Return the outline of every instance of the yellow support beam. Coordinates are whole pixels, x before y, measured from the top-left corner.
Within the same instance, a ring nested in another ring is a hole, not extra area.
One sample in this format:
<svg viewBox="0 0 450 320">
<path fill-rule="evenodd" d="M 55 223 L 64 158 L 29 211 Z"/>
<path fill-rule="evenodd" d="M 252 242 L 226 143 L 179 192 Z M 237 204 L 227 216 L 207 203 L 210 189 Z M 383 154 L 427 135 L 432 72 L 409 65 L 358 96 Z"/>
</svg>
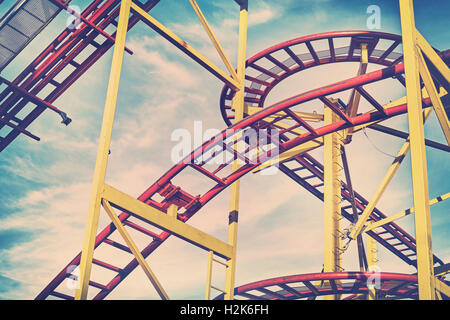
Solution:
<svg viewBox="0 0 450 320">
<path fill-rule="evenodd" d="M 110 205 L 108 201 L 102 199 L 102 205 L 120 234 L 133 254 L 152 284 L 156 290 L 161 299 L 166 300 L 170 300 L 166 292 L 147 263 L 145 259 L 127 231 L 115 213 L 113 209 Z"/>
<path fill-rule="evenodd" d="M 444 294 L 448 297 L 450 297 L 450 286 L 449 286 L 445 283 L 439 279 L 436 279 L 435 277 L 435 283 L 436 291 L 440 292 Z"/>
<path fill-rule="evenodd" d="M 131 0 L 122 0 L 121 4 L 115 43 L 107 92 L 98 149 L 88 212 L 88 216 L 81 255 L 79 285 L 75 293 L 75 300 L 87 299 L 92 263 L 93 254 L 100 210 L 101 200 L 101 192 L 103 187 L 106 171 L 110 143 L 116 105 L 121 72 L 130 10 Z"/>
<path fill-rule="evenodd" d="M 136 199 L 106 184 L 102 193 L 102 198 L 125 211 L 130 212 L 145 219 L 145 220 L 154 225 L 169 232 L 178 237 L 202 248 L 206 250 L 211 250 L 224 258 L 228 259 L 233 256 L 233 250 L 232 246 L 196 228 L 176 219 L 171 216 Z"/>
<path fill-rule="evenodd" d="M 210 300 L 211 294 L 212 276 L 213 255 L 214 254 L 213 251 L 209 251 L 208 256 L 207 272 L 206 287 L 205 296 L 205 300 Z"/>
<path fill-rule="evenodd" d="M 165 38 L 174 45 L 178 48 L 185 53 L 195 61 L 201 65 L 218 78 L 229 86 L 234 90 L 238 90 L 240 87 L 240 83 L 228 75 L 196 50 L 186 42 L 179 37 L 170 30 L 163 25 L 134 3 L 132 3 L 131 8 L 144 19 L 142 21 L 148 25 L 159 34 Z"/>
<path fill-rule="evenodd" d="M 424 133 L 421 92 L 419 74 L 418 55 L 416 45 L 417 32 L 415 26 L 413 4 L 412 0 L 400 0 L 400 10 L 405 71 L 405 76 L 408 107 L 408 121 L 410 134 L 411 156 L 412 179 L 415 214 L 415 227 L 417 255 L 417 261 L 419 292 L 419 298 L 422 300 L 435 300 L 435 283 L 434 279 L 432 245 L 428 182 L 424 137 Z"/>
<path fill-rule="evenodd" d="M 177 214 L 178 208 L 176 205 L 172 204 L 171 204 L 167 210 L 167 215 L 171 217 L 176 219 L 177 218 Z"/>
<path fill-rule="evenodd" d="M 341 201 L 341 186 L 340 169 L 343 167 L 339 164 L 341 160 L 340 153 L 341 140 L 340 142 L 339 132 L 327 134 L 324 138 L 324 229 L 324 272 L 336 272 L 340 271 L 341 265 L 341 250 L 340 227 L 341 209 L 340 205 Z M 338 120 L 338 116 L 329 108 L 324 106 L 324 120 L 326 125 L 332 124 Z M 340 295 L 328 295 L 323 298 L 329 300 L 338 300 Z"/>
<path fill-rule="evenodd" d="M 416 28 L 415 33 L 416 39 L 416 43 L 417 45 L 420 49 L 444 78 L 445 78 L 447 82 L 450 82 L 450 69 L 421 34 L 420 33 Z"/>
<path fill-rule="evenodd" d="M 370 223 L 367 227 L 363 229 L 363 232 L 367 232 L 399 219 L 408 215 L 414 213 L 414 208 L 410 208 L 408 209 L 388 217 L 375 222 Z M 429 206 L 436 204 L 449 198 L 450 198 L 450 193 L 447 193 L 443 195 L 435 198 L 429 201 Z"/>
<path fill-rule="evenodd" d="M 227 69 L 230 73 L 233 79 L 239 82 L 239 80 L 235 70 L 228 58 L 219 42 L 215 36 L 211 28 L 202 12 L 197 3 L 196 0 L 189 0 L 194 10 L 203 26 L 209 37 L 211 41 L 215 47 Z"/>
<path fill-rule="evenodd" d="M 238 223 L 239 201 L 240 183 L 239 179 L 230 186 L 230 205 L 228 237 L 228 244 L 232 247 L 233 253 L 232 257 L 228 262 L 228 268 L 226 269 L 225 290 L 224 300 L 232 300 L 234 296 L 234 289 L 236 266 L 236 258 Z M 246 66 L 247 27 L 248 13 L 248 1 L 244 0 L 240 5 L 240 14 L 239 29 L 238 46 L 237 69 L 237 73 L 240 85 L 239 89 L 234 95 L 232 103 L 235 110 L 235 120 L 239 121 L 243 119 L 244 109 L 245 70 Z M 239 160 L 238 159 L 233 162 L 232 167 L 233 172 L 240 168 Z M 236 135 L 236 139 L 239 139 L 240 135 Z"/>
<path fill-rule="evenodd" d="M 289 150 L 282 153 L 276 158 L 271 159 L 257 167 L 258 168 L 253 169 L 252 173 L 256 173 L 266 168 L 288 160 L 294 157 L 303 153 L 308 152 L 319 147 L 323 146 L 323 136 L 299 145 Z M 389 103 L 383 106 L 384 109 L 407 103 L 406 102 L 406 96 Z M 353 129 L 353 133 L 355 133 L 374 124 L 384 121 L 385 120 L 379 120 L 356 126 Z M 277 122 L 274 126 L 282 129 L 286 129 L 290 126 L 281 122 Z M 444 88 L 440 87 L 439 97 L 444 97 L 447 93 Z M 300 129 L 293 129 L 292 132 L 300 135 L 307 132 Z M 431 107 L 426 107 L 428 108 L 424 108 L 425 114 L 425 118 L 427 118 L 431 112 Z M 429 97 L 425 88 L 422 91 L 423 98 L 427 98 Z M 374 110 L 367 113 L 377 112 L 379 110 Z M 318 114 L 316 115 L 323 117 L 323 115 Z"/>
<path fill-rule="evenodd" d="M 351 93 L 348 105 L 347 115 L 350 117 L 354 117 L 357 113 L 360 102 L 361 94 L 354 88 Z M 360 65 L 357 76 L 364 75 L 367 71 L 368 63 L 368 49 L 366 43 L 361 43 L 361 58 Z M 351 141 L 352 135 L 355 128 L 352 127 L 344 130 L 344 136 L 343 140 L 345 144 Z"/>
<path fill-rule="evenodd" d="M 293 113 L 300 117 L 304 120 L 306 121 L 317 122 L 323 121 L 324 116 L 322 114 L 306 112 L 293 111 Z M 262 108 L 258 107 L 248 106 L 250 105 L 246 104 L 244 106 L 244 113 L 249 114 L 247 115 L 252 115 L 262 110 Z M 283 112 L 279 112 L 270 115 L 265 119 L 272 119 L 283 116 L 286 114 Z M 292 119 L 291 117 L 287 117 L 286 119 Z"/>
<path fill-rule="evenodd" d="M 376 191 L 370 200 L 363 212 L 360 216 L 357 222 L 352 229 L 349 235 L 350 239 L 355 239 L 362 231 L 367 220 L 377 204 L 389 184 L 398 170 L 403 160 L 406 156 L 410 149 L 410 141 L 406 140 L 399 152 L 397 154 L 394 160 L 378 187 Z M 429 108 L 425 112 L 425 120 L 427 119 L 433 109 Z"/>
<path fill-rule="evenodd" d="M 367 253 L 368 271 L 371 272 L 377 272 L 378 268 L 377 264 L 378 260 L 378 255 L 377 244 L 376 240 L 371 237 L 367 234 L 366 239 Z M 374 283 L 370 283 L 369 285 L 368 283 L 368 292 L 367 299 L 370 300 L 376 300 L 376 288 Z"/>
<path fill-rule="evenodd" d="M 447 141 L 448 145 L 450 145 L 450 124 L 445 110 L 442 102 L 438 94 L 432 78 L 430 73 L 428 69 L 424 58 L 420 50 L 418 50 L 419 70 L 421 76 L 432 103 L 437 117 L 443 132 Z"/>
</svg>

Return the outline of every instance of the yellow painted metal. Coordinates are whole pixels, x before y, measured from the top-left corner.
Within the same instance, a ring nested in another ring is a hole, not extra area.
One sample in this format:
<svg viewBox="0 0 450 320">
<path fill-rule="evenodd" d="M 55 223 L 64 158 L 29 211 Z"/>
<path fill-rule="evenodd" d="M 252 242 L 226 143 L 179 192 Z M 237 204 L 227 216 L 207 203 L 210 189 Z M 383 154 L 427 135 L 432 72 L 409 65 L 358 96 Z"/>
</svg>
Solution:
<svg viewBox="0 0 450 320">
<path fill-rule="evenodd" d="M 353 88 L 351 95 L 349 103 L 349 108 L 347 114 L 351 117 L 355 116 L 357 112 L 360 100 L 360 96 L 359 92 L 354 89 Z M 367 44 L 363 43 L 361 45 L 361 57 L 360 66 L 357 75 L 359 76 L 366 73 L 368 64 L 368 51 Z"/>
<path fill-rule="evenodd" d="M 171 204 L 167 210 L 167 215 L 173 218 L 177 218 L 177 214 L 178 208 L 176 205 L 172 204 L 172 206 Z"/>
<path fill-rule="evenodd" d="M 416 43 L 417 34 L 415 26 L 413 4 L 412 0 L 399 0 L 402 32 L 402 38 L 405 69 L 405 76 L 408 107 L 408 120 L 410 136 L 411 152 L 411 160 L 413 191 L 415 214 L 415 227 L 417 255 L 417 261 L 419 292 L 419 298 L 422 300 L 435 300 L 435 287 L 433 262 L 431 228 L 428 183 L 422 109 L 421 91 L 420 86 L 418 58 Z"/>
<path fill-rule="evenodd" d="M 341 160 L 340 153 L 341 141 L 339 132 L 327 134 L 324 138 L 324 229 L 324 272 L 336 272 L 340 271 L 341 265 L 341 247 L 340 230 L 341 208 L 341 187 L 342 183 L 340 178 Z M 326 126 L 339 120 L 338 115 L 325 105 L 324 110 L 324 120 Z M 323 298 L 329 300 L 338 300 L 340 295 L 328 295 Z"/>
<path fill-rule="evenodd" d="M 367 225 L 367 227 L 363 229 L 363 232 L 367 232 L 384 225 L 389 223 L 406 216 L 406 215 L 413 214 L 414 212 L 414 208 L 410 208 L 406 210 L 405 210 L 393 215 L 375 222 L 373 222 Z M 430 206 L 438 203 L 449 198 L 450 198 L 450 193 L 447 193 L 439 197 L 433 199 L 428 202 Z"/>
<path fill-rule="evenodd" d="M 215 289 L 216 290 L 226 294 L 227 292 L 224 290 L 220 288 L 216 287 L 212 285 L 211 284 L 211 288 Z"/>
<path fill-rule="evenodd" d="M 270 159 L 259 166 L 251 172 L 256 173 L 262 170 L 271 166 L 276 165 L 283 162 L 288 160 L 296 156 L 312 150 L 322 146 L 323 144 L 323 137 L 315 139 L 308 142 L 295 147 L 278 155 L 278 157 Z"/>
<path fill-rule="evenodd" d="M 248 1 L 244 0 L 240 6 L 239 36 L 238 41 L 237 73 L 240 85 L 239 89 L 234 95 L 232 103 L 235 110 L 235 120 L 239 121 L 243 119 L 244 109 L 245 69 L 246 65 L 247 27 L 248 11 Z M 230 219 L 228 233 L 228 243 L 233 249 L 233 256 L 228 262 L 228 268 L 226 269 L 225 290 L 224 300 L 232 300 L 234 296 L 234 289 L 236 266 L 237 234 L 238 230 L 238 224 L 237 217 L 239 210 L 239 203 L 240 181 L 238 180 L 233 183 L 230 187 L 230 218 L 235 215 L 235 218 Z M 239 169 L 240 165 L 239 160 L 235 160 L 232 165 L 233 172 Z M 239 139 L 238 135 L 235 139 Z"/>
<path fill-rule="evenodd" d="M 323 121 L 323 114 L 314 113 L 306 112 L 293 111 L 296 115 L 300 117 L 304 120 L 306 121 L 317 122 Z M 244 104 L 244 113 L 251 115 L 258 112 L 262 110 L 262 108 L 258 107 L 249 106 L 248 104 Z M 271 115 L 264 119 L 272 119 L 286 115 L 282 112 L 280 112 Z M 287 117 L 286 119 L 291 119 L 291 117 Z"/>
<path fill-rule="evenodd" d="M 406 96 L 404 96 L 389 103 L 382 106 L 384 110 L 385 109 L 393 107 L 407 103 Z M 361 130 L 361 129 L 371 125 L 372 124 L 378 123 L 383 121 L 385 120 L 378 120 L 376 121 L 371 122 L 361 125 L 355 126 L 354 128 L 354 132 Z M 440 89 L 439 96 L 440 97 L 447 95 L 447 93 L 445 89 L 441 87 Z M 425 88 L 422 91 L 422 96 L 424 99 L 429 98 L 429 96 Z M 369 113 L 378 112 L 378 110 L 374 109 L 368 112 Z M 423 109 L 425 110 L 424 111 L 429 109 L 431 107 L 427 107 Z"/>
<path fill-rule="evenodd" d="M 371 198 L 365 209 L 352 229 L 349 235 L 350 239 L 355 239 L 361 232 L 364 227 L 364 225 L 377 204 L 387 187 L 398 170 L 403 160 L 410 149 L 410 141 L 406 140 L 399 152 L 397 154 L 395 158 L 374 194 Z M 433 109 L 429 108 L 425 112 L 424 120 L 426 120 L 430 114 Z"/>
<path fill-rule="evenodd" d="M 127 231 L 115 213 L 113 209 L 110 205 L 108 201 L 102 199 L 102 205 L 120 234 L 133 254 L 152 284 L 156 290 L 161 299 L 166 300 L 170 300 L 166 292 L 147 263 L 145 259 Z"/>
<path fill-rule="evenodd" d="M 208 256 L 207 272 L 206 287 L 205 296 L 205 300 L 210 300 L 211 294 L 212 273 L 213 255 L 213 251 L 209 251 Z"/>
<path fill-rule="evenodd" d="M 224 262 L 216 259 L 214 258 L 213 257 L 213 261 L 218 263 L 226 267 L 228 267 L 228 262 Z"/>
<path fill-rule="evenodd" d="M 233 66 L 229 60 L 222 47 L 217 39 L 214 34 L 211 28 L 203 14 L 196 1 L 197 0 L 189 0 L 192 6 L 204 28 L 208 35 L 211 41 L 215 47 L 227 69 L 230 73 L 233 78 L 234 79 L 239 82 L 236 72 Z"/>
<path fill-rule="evenodd" d="M 131 9 L 132 9 L 143 18 L 143 21 L 158 33 L 184 52 L 194 60 L 204 67 L 222 81 L 228 85 L 234 90 L 238 90 L 240 86 L 238 81 L 237 81 L 228 75 L 196 50 L 186 42 L 179 37 L 170 30 L 163 25 L 134 3 L 131 3 Z"/>
<path fill-rule="evenodd" d="M 432 103 L 439 122 L 448 144 L 450 146 L 450 124 L 445 110 L 442 102 L 438 94 L 432 78 L 430 73 L 428 69 L 424 58 L 420 50 L 418 50 L 419 70 L 421 76 Z"/>
<path fill-rule="evenodd" d="M 377 244 L 376 240 L 371 237 L 368 234 L 366 237 L 367 253 L 368 271 L 371 272 L 377 272 L 378 270 L 377 261 L 378 263 Z M 376 300 L 376 288 L 374 283 L 368 283 L 368 292 L 367 299 L 370 300 Z"/>
<path fill-rule="evenodd" d="M 348 117 L 354 117 L 357 113 L 361 97 L 359 92 L 353 89 L 350 96 L 347 113 Z M 361 57 L 360 66 L 358 72 L 358 76 L 365 74 L 367 72 L 368 62 L 368 49 L 366 43 L 361 43 Z M 344 143 L 350 142 L 355 128 L 350 128 L 344 130 Z"/>
<path fill-rule="evenodd" d="M 157 209 L 150 206 L 114 188 L 106 184 L 105 183 L 102 197 L 114 205 L 143 218 L 152 224 L 171 233 L 180 238 L 196 245 L 204 249 L 213 251 L 217 254 L 225 258 L 229 258 L 233 257 L 233 250 L 232 246 L 200 230 L 174 218 Z"/>
<path fill-rule="evenodd" d="M 416 43 L 425 55 L 439 72 L 446 80 L 448 82 L 450 82 L 450 69 L 445 63 L 438 55 L 435 51 L 422 35 L 421 35 L 419 31 L 415 30 L 415 34 L 417 42 Z"/>
<path fill-rule="evenodd" d="M 87 299 L 88 289 L 90 277 L 95 240 L 97 231 L 101 200 L 101 191 L 103 187 L 106 172 L 109 149 L 116 105 L 124 52 L 130 10 L 131 0 L 123 0 L 121 3 L 116 38 L 108 87 L 99 142 L 91 194 L 88 212 L 88 216 L 82 250 L 80 264 L 80 269 L 79 286 L 75 293 L 75 300 Z"/>
</svg>

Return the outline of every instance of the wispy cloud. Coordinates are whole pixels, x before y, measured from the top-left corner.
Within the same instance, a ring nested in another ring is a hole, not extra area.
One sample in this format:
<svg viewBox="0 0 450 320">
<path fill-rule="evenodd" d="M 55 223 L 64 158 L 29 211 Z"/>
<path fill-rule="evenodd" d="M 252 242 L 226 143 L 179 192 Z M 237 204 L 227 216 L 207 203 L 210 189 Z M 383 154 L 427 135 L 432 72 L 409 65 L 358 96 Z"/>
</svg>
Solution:
<svg viewBox="0 0 450 320">
<path fill-rule="evenodd" d="M 67 128 L 56 127 L 53 113 L 35 123 L 33 128 L 43 135 L 40 144 L 11 145 L 8 156 L 1 159 L 0 170 L 25 181 L 19 196 L 3 191 L 2 200 L 14 209 L 14 215 L 3 216 L 0 232 L 0 292 L 2 298 L 33 298 L 80 250 L 83 237 L 99 132 L 110 62 L 105 57 L 57 102 L 74 117 L 74 122 Z M 205 128 L 223 129 L 224 125 L 218 111 L 218 95 L 223 85 L 164 39 L 132 32 L 127 43 L 136 53 L 125 58 L 106 182 L 136 197 L 171 167 L 170 151 L 174 144 L 170 139 L 171 132 L 178 128 L 192 129 L 194 120 L 202 120 Z M 282 174 L 273 176 L 247 175 L 241 182 L 240 222 L 239 227 L 237 284 L 280 275 L 321 271 L 323 203 Z M 204 251 L 173 237 L 147 260 L 172 298 L 203 298 L 207 255 Z M 311 16 L 295 12 L 275 1 L 251 1 L 249 13 L 249 53 L 280 42 L 279 35 L 296 36 L 339 23 L 317 8 Z M 373 149 L 360 133 L 347 148 L 355 189 L 369 198 L 392 160 Z M 226 241 L 229 195 L 227 189 L 193 217 L 189 223 Z M 231 61 L 235 61 L 238 19 L 228 11 L 232 7 L 237 12 L 234 1 L 213 1 L 212 6 L 223 8 L 218 15 L 212 14 L 210 23 Z M 274 100 L 332 82 L 337 78 L 353 76 L 356 70 L 342 66 L 323 77 L 324 70 L 312 70 L 308 77 L 285 83 L 284 89 L 276 88 L 269 98 Z M 168 24 L 175 32 L 218 65 L 221 61 L 199 22 L 175 23 Z M 109 298 L 157 299 L 157 295 L 143 272 L 137 269 Z M 379 203 L 388 213 L 409 207 L 411 200 L 406 168 Z M 411 272 L 410 268 L 382 248 L 380 254 L 382 270 Z M 205 189 L 205 183 L 191 172 L 178 177 L 174 183 L 190 190 Z M 130 256 L 120 256 L 116 251 L 106 250 L 101 253 L 106 261 L 119 265 L 129 262 Z M 377 144 L 394 153 L 401 141 L 393 142 L 381 136 L 371 136 Z M 356 269 L 356 253 L 352 245 L 345 263 L 346 270 Z M 133 234 L 140 249 L 148 242 L 144 235 Z M 109 223 L 107 216 L 101 213 L 100 228 Z M 218 270 L 214 281 L 222 282 L 223 271 Z M 384 95 L 393 94 L 393 88 L 380 88 Z M 108 279 L 106 274 L 95 272 L 102 283 Z M 9 181 L 0 181 L 0 188 L 10 189 Z M 395 123 L 406 127 L 405 118 Z M 320 151 L 315 153 L 320 161 L 323 155 Z M 291 5 L 299 2 L 289 1 Z"/>
</svg>

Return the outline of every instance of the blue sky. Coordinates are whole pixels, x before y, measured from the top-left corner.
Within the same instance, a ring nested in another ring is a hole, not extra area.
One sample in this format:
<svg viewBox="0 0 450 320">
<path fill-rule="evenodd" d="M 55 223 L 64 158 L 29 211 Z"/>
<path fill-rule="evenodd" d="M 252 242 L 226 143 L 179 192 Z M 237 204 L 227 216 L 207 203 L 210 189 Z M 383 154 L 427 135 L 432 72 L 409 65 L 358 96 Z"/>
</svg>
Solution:
<svg viewBox="0 0 450 320">
<path fill-rule="evenodd" d="M 47 111 L 30 126 L 30 131 L 41 137 L 40 143 L 21 136 L 0 154 L 0 286 L 0 299 L 32 299 L 81 248 L 92 176 L 112 52 L 106 55 L 64 94 L 54 104 L 67 112 L 74 121 L 67 127 L 61 125 L 59 116 Z M 136 54 L 125 56 L 106 182 L 136 197 L 173 165 L 170 155 L 174 142 L 170 140 L 171 133 L 178 128 L 193 129 L 194 121 L 202 119 L 204 128 L 225 128 L 219 110 L 219 95 L 223 85 L 140 22 L 128 35 L 127 44 Z M 274 176 L 248 175 L 241 182 L 242 195 L 239 234 L 237 285 L 276 276 L 320 271 L 322 264 L 322 203 L 280 173 Z M 282 41 L 309 34 L 338 30 L 366 30 L 367 6 L 375 4 L 381 7 L 381 31 L 400 34 L 400 25 L 397 1 L 354 0 L 284 1 L 250 0 L 247 57 Z M 207 254 L 177 239 L 170 239 L 147 260 L 172 298 L 203 298 Z M 347 151 L 356 190 L 367 198 L 371 196 L 392 160 L 375 149 L 373 143 L 387 153 L 395 154 L 402 144 L 402 140 L 367 131 L 372 143 L 363 134 L 357 135 Z M 154 16 L 221 67 L 221 62 L 187 1 L 162 0 L 152 12 Z M 415 0 L 416 26 L 434 47 L 440 49 L 450 48 L 450 31 L 448 24 L 449 2 Z M 232 0 L 197 1 L 233 63 L 236 59 L 238 8 Z M 412 206 L 409 156 L 378 205 L 388 215 Z M 229 192 L 224 192 L 199 212 L 189 223 L 225 240 Z M 63 13 L 4 70 L 2 75 L 12 80 L 64 27 L 69 15 Z M 357 69 L 356 64 L 347 71 L 336 69 L 311 71 L 307 79 L 299 77 L 303 82 L 290 81 L 269 98 L 275 101 L 282 98 L 284 93 L 295 94 L 305 86 L 330 83 L 355 74 Z M 447 234 L 450 230 L 449 204 L 445 202 L 432 207 L 433 249 L 447 263 L 450 257 Z M 448 192 L 449 155 L 427 148 L 431 198 Z M 156 299 L 157 295 L 141 270 L 136 270 L 109 298 Z M 381 271 L 398 272 L 415 272 L 397 258 L 380 248 Z M 445 142 L 436 119 L 433 114 L 426 126 L 426 137 Z M 356 270 L 358 264 L 351 247 L 345 262 L 346 270 Z M 413 218 L 407 217 L 398 222 L 414 236 Z M 180 179 L 193 188 L 202 184 L 188 173 Z M 125 263 L 125 258 L 100 251 L 113 264 Z M 402 130 L 407 130 L 406 116 L 389 122 Z M 223 271 L 219 269 L 213 271 L 218 287 L 223 281 Z M 95 271 L 93 275 L 102 283 L 109 276 Z M 89 1 L 73 0 L 72 4 L 84 8 Z M 7 0 L 0 7 L 3 13 L 13 1 Z M 139 247 L 144 244 L 144 238 L 134 234 Z M 103 213 L 100 222 L 101 227 L 109 221 Z M 320 160 L 321 154 L 318 150 L 314 154 Z"/>
</svg>

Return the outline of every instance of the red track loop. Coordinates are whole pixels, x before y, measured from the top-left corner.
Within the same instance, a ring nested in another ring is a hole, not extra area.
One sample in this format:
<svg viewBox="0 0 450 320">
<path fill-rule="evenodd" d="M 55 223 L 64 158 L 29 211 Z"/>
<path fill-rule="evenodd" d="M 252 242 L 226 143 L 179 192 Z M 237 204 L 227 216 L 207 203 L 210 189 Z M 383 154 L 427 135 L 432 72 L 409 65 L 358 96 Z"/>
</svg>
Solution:
<svg viewBox="0 0 450 320">
<path fill-rule="evenodd" d="M 387 33 L 363 31 L 339 31 L 337 32 L 328 32 L 301 37 L 284 42 L 269 48 L 251 57 L 247 62 L 247 72 L 259 73 L 259 75 L 246 75 L 245 101 L 248 105 L 256 107 L 263 108 L 266 97 L 273 88 L 283 80 L 299 72 L 313 67 L 331 63 L 344 62 L 359 62 L 361 58 L 360 44 L 365 42 L 368 46 L 368 57 L 369 63 L 391 66 L 401 61 L 402 53 L 396 52 L 401 44 L 401 36 Z M 224 86 L 220 98 L 220 106 L 222 115 L 227 125 L 231 125 L 235 113 L 231 110 L 231 100 L 234 94 L 230 87 Z M 377 44 L 382 41 L 384 45 L 378 48 Z M 321 49 L 315 49 L 316 44 L 321 45 Z M 299 52 L 304 45 L 304 49 L 301 54 Z M 270 64 L 272 67 L 262 67 Z M 326 48 L 322 47 L 326 42 Z"/>
<path fill-rule="evenodd" d="M 82 22 L 79 28 L 75 31 L 66 29 L 28 66 L 24 70 L 12 83 L 34 95 L 40 96 L 40 92 L 50 92 L 42 99 L 51 104 L 78 79 L 113 46 L 114 42 L 109 39 L 99 36 L 98 32 L 86 23 Z M 8 86 L 0 94 L 0 118 L 2 118 L 0 129 L 12 121 L 10 126 L 12 129 L 4 136 L 0 136 L 0 152 L 6 148 L 19 134 L 24 133 L 33 137 L 26 129 L 31 123 L 45 111 L 45 107 L 34 105 L 29 111 L 25 108 L 29 102 L 28 97 Z M 93 0 L 91 4 L 84 10 L 81 16 L 102 30 L 115 27 L 120 7 L 120 0 Z M 142 1 L 142 7 L 147 11 L 151 10 L 160 0 Z M 140 20 L 134 15 L 130 18 L 129 30 Z"/>
<path fill-rule="evenodd" d="M 358 299 L 358 294 L 368 294 L 368 284 L 379 285 L 376 290 L 378 299 L 418 299 L 417 275 L 390 273 L 338 272 L 336 273 L 317 273 L 294 275 L 275 278 L 259 281 L 248 284 L 235 288 L 235 299 L 240 300 L 246 299 L 257 300 L 291 300 L 313 298 L 320 296 L 335 294 L 345 295 L 342 299 Z M 214 299 L 217 300 L 223 300 L 223 293 Z"/>
<path fill-rule="evenodd" d="M 406 113 L 406 105 L 400 105 L 356 116 L 346 121 L 341 121 L 315 129 L 315 133 L 309 132 L 290 138 L 281 136 L 279 144 L 270 143 L 259 158 L 248 158 L 247 154 L 234 151 L 234 140 L 236 133 L 250 128 L 257 129 L 266 126 L 270 117 L 279 112 L 288 110 L 294 106 L 353 88 L 362 88 L 364 85 L 401 75 L 403 71 L 403 64 L 399 63 L 390 67 L 346 80 L 298 95 L 266 108 L 233 125 L 205 143 L 168 171 L 137 199 L 165 212 L 172 203 L 179 206 L 178 219 L 185 222 L 218 194 L 235 181 L 254 169 L 273 156 L 274 151 L 285 151 L 305 142 L 338 130 L 387 118 Z M 394 223 L 388 223 L 378 232 L 371 233 L 380 243 L 409 264 L 415 265 L 414 255 L 416 250 L 414 238 Z M 306 177 L 302 177 L 296 173 L 304 168 L 312 173 L 316 179 L 323 181 L 323 166 L 310 156 L 306 154 L 293 158 L 299 168 L 288 167 L 286 163 L 280 165 L 281 170 L 303 185 L 310 186 L 309 190 L 319 198 L 324 197 L 318 185 L 311 185 Z M 103 261 L 93 261 L 99 266 L 116 272 L 114 276 L 105 286 L 91 281 L 90 286 L 100 289 L 93 299 L 103 299 L 139 265 L 131 254 L 130 261 L 122 270 Z M 176 186 L 172 183 L 173 179 L 188 168 L 195 169 L 201 175 L 209 179 L 210 183 L 209 190 L 197 196 L 198 192 L 187 191 L 184 187 Z M 132 223 L 128 220 L 132 213 L 122 212 L 119 217 L 123 223 L 149 236 L 149 243 L 141 252 L 145 258 L 149 255 L 171 235 L 163 230 L 157 235 L 138 223 Z M 36 298 L 44 299 L 50 295 L 70 299 L 71 297 L 55 291 L 68 276 L 66 266 L 55 278 Z M 126 250 L 126 248 L 107 238 L 116 230 L 111 223 L 96 237 L 96 248 L 102 244 L 113 246 L 119 250 Z M 233 158 L 242 159 L 245 163 L 240 169 L 234 172 L 230 170 Z M 357 194 L 357 206 L 359 210 L 364 210 L 367 200 Z M 375 221 L 386 217 L 378 210 L 374 210 L 370 218 Z M 68 266 L 79 264 L 80 254 L 70 262 Z M 219 165 L 214 161 L 220 156 L 228 161 Z M 343 208 L 343 215 L 353 221 L 352 215 Z M 450 50 L 440 54 L 445 59 L 450 59 Z M 349 202 L 348 190 L 345 185 L 343 194 Z M 252 150 L 257 146 L 247 145 L 247 151 Z M 424 105 L 429 105 L 429 100 L 424 100 Z M 442 262 L 435 256 L 435 262 Z"/>
</svg>

